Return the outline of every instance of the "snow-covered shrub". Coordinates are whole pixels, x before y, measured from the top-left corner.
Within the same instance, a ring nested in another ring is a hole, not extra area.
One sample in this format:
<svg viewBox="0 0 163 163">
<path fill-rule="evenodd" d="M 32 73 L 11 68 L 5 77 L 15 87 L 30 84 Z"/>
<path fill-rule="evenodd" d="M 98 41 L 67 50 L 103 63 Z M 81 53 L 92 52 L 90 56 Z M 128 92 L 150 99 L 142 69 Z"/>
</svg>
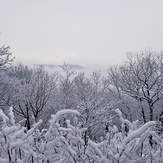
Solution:
<svg viewBox="0 0 163 163">
<path fill-rule="evenodd" d="M 155 127 L 156 121 L 150 121 L 140 127 L 138 121 L 131 122 L 128 120 L 123 118 L 122 114 L 119 109 L 116 109 L 115 112 L 118 116 L 120 120 L 121 124 L 121 131 L 115 126 L 109 126 L 108 131 L 105 137 L 99 142 L 95 142 L 89 138 L 87 143 L 84 142 L 84 132 L 88 129 L 80 127 L 82 126 L 78 121 L 79 112 L 74 110 L 66 110 L 58 111 L 55 115 L 51 115 L 51 119 L 49 124 L 49 128 L 39 131 L 38 126 L 43 122 L 41 121 L 34 124 L 30 130 L 25 129 L 27 128 L 21 126 L 21 123 L 15 123 L 12 107 L 10 107 L 8 116 L 5 115 L 1 109 L 0 112 L 1 126 L 0 133 L 0 163 L 69 163 L 135 163 L 137 162 L 142 163 L 146 163 L 150 162 L 159 163 L 163 160 L 163 141 L 161 137 L 159 137 L 153 128 Z M 73 126 L 71 123 L 71 119 L 66 121 L 66 125 L 63 126 L 59 123 L 61 118 L 66 114 L 67 118 L 68 116 L 73 117 Z"/>
<path fill-rule="evenodd" d="M 138 162 L 142 163 L 145 162 L 147 163 L 153 161 L 156 163 L 162 160 L 162 149 L 163 151 L 162 141 L 155 132 L 151 130 L 152 126 L 155 126 L 156 122 L 154 121 L 150 121 L 145 124 L 141 126 L 138 126 L 138 121 L 132 122 L 132 123 L 126 119 L 123 118 L 121 113 L 119 109 L 116 109 L 115 111 L 117 115 L 118 115 L 122 125 L 121 127 L 121 131 L 120 133 L 116 126 L 111 127 L 110 125 L 109 130 L 109 131 L 104 140 L 99 143 L 96 143 L 91 140 L 89 140 L 87 150 L 87 156 L 88 154 L 91 161 L 92 159 L 94 163 L 125 163 L 134 163 Z M 150 142 L 150 138 L 152 135 L 152 140 L 154 145 L 151 146 Z M 127 124 L 128 129 L 127 133 L 125 128 Z"/>
<path fill-rule="evenodd" d="M 22 127 L 19 123 L 15 124 L 14 116 L 13 114 L 12 107 L 10 107 L 10 111 L 8 117 L 4 114 L 2 110 L 0 110 L 0 117 L 2 120 L 1 124 L 2 123 L 0 131 L 0 162 L 3 163 L 19 163 L 32 162 L 34 155 L 35 154 L 33 149 L 34 137 L 33 135 L 36 129 L 41 123 L 41 121 L 40 121 L 32 126 L 34 127 L 27 131 L 25 127 Z"/>
<path fill-rule="evenodd" d="M 75 126 L 72 126 L 69 120 L 66 121 L 67 125 L 67 127 L 61 127 L 59 123 L 58 124 L 59 120 L 63 114 L 69 114 L 80 115 L 77 111 L 73 110 L 63 110 L 56 113 L 56 114 L 51 116 L 50 125 L 47 131 L 44 135 L 45 140 L 44 141 L 42 145 L 41 149 L 44 153 L 45 160 L 47 161 L 47 160 L 51 162 L 55 161 L 56 162 L 65 162 L 69 163 L 74 162 L 81 162 L 84 149 L 84 142 L 82 139 L 82 133 L 84 130 L 85 129 L 80 129 L 77 122 L 78 120 L 76 116 L 75 119 Z"/>
</svg>

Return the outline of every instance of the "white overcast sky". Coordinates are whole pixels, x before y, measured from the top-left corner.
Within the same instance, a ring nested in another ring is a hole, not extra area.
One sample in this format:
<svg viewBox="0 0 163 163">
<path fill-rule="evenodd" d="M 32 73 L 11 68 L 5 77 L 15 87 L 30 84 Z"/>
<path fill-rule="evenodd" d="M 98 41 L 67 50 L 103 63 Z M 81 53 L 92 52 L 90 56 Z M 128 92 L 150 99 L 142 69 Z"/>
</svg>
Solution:
<svg viewBox="0 0 163 163">
<path fill-rule="evenodd" d="M 138 51 L 148 49 L 149 47 L 156 51 L 160 51 L 163 50 L 163 0 L 0 0 L 0 46 L 5 45 L 11 47 L 11 51 L 16 58 L 16 61 L 20 61 L 26 64 L 63 64 L 64 61 L 73 64 L 79 64 L 84 66 L 107 67 L 110 65 L 121 63 L 124 59 L 127 51 Z"/>
</svg>

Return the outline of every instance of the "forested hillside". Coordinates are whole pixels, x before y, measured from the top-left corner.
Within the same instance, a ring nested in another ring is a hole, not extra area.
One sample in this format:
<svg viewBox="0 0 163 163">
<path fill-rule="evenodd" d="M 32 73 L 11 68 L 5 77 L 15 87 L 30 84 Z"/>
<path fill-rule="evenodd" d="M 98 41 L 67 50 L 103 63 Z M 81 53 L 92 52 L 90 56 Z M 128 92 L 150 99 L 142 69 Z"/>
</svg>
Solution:
<svg viewBox="0 0 163 163">
<path fill-rule="evenodd" d="M 148 162 L 160 163 L 163 159 L 163 148 L 162 144 L 163 120 L 163 53 L 151 51 L 152 50 L 138 52 L 128 53 L 126 59 L 122 65 L 108 67 L 108 72 L 107 76 L 103 76 L 101 72 L 97 70 L 93 71 L 88 77 L 84 73 L 77 73 L 73 67 L 66 63 L 61 66 L 61 71 L 57 71 L 50 73 L 45 70 L 41 67 L 36 68 L 32 68 L 22 64 L 14 64 L 14 58 L 10 52 L 9 47 L 0 47 L 0 54 L 0 118 L 1 123 L 0 138 L 0 163 L 82 163 L 139 163 Z"/>
</svg>

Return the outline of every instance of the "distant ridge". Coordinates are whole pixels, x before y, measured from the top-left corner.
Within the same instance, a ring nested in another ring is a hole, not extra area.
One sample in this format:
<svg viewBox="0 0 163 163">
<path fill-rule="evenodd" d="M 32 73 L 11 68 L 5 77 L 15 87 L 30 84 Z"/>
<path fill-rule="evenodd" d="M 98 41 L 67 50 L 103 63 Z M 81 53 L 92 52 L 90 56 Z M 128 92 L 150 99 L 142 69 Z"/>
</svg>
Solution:
<svg viewBox="0 0 163 163">
<path fill-rule="evenodd" d="M 62 65 L 46 64 L 35 64 L 34 66 L 38 67 L 49 68 L 58 68 L 62 66 Z M 86 68 L 80 65 L 72 64 L 68 64 L 72 66 L 72 68 L 77 69 L 81 69 L 79 70 L 84 69 Z"/>
<path fill-rule="evenodd" d="M 47 72 L 52 73 L 56 71 L 60 71 L 59 72 L 62 70 L 61 67 L 63 65 L 51 64 L 34 64 L 33 66 L 36 68 L 40 67 L 44 68 Z M 88 78 L 90 74 L 93 74 L 91 73 L 95 70 L 88 67 L 85 67 L 81 65 L 75 64 L 68 64 L 74 69 L 76 73 L 85 73 L 85 74 Z M 98 69 L 101 71 L 102 75 L 107 76 L 107 70 L 101 69 L 103 70 Z"/>
</svg>

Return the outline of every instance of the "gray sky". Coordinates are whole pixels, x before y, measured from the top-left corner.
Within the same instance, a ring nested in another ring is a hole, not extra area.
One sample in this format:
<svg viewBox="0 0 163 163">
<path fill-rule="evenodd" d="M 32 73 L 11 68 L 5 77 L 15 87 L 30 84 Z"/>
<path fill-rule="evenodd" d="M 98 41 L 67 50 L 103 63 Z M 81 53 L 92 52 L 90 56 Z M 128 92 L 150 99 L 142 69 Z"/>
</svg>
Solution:
<svg viewBox="0 0 163 163">
<path fill-rule="evenodd" d="M 110 65 L 121 63 L 128 51 L 138 51 L 148 49 L 149 47 L 156 51 L 160 51 L 163 50 L 163 0 L 25 0 L 0 0 L 0 46 L 5 45 L 11 47 L 11 51 L 16 58 L 16 61 L 20 61 L 26 64 L 36 64 L 40 63 L 49 64 L 62 64 L 66 62 L 74 64 L 79 64 L 84 66 L 101 67 L 107 67 Z"/>
</svg>

